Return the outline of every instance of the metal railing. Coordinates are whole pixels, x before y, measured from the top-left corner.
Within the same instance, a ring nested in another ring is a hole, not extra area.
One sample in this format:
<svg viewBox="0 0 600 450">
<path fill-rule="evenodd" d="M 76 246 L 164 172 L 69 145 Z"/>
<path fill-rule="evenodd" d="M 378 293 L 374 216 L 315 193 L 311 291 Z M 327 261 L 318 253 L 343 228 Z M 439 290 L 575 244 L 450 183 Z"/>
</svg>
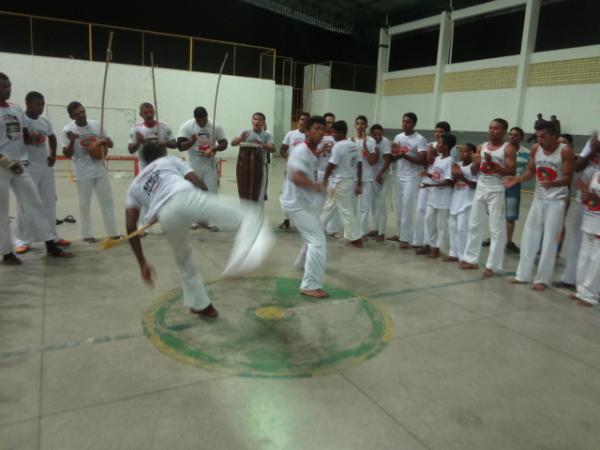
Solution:
<svg viewBox="0 0 600 450">
<path fill-rule="evenodd" d="M 155 63 L 158 67 L 164 67 L 185 70 L 217 73 L 225 53 L 229 53 L 228 62 L 224 70 L 224 74 L 276 80 L 279 70 L 279 77 L 291 83 L 291 75 L 285 74 L 286 64 L 291 66 L 290 58 L 277 58 L 276 49 L 272 48 L 191 36 L 88 22 L 0 11 L 0 27 L 11 35 L 11 39 L 1 39 L 0 44 L 0 51 L 26 54 L 98 61 L 103 61 L 109 33 L 114 31 L 113 61 L 117 63 L 144 65 L 148 64 L 150 51 L 154 53 Z"/>
</svg>

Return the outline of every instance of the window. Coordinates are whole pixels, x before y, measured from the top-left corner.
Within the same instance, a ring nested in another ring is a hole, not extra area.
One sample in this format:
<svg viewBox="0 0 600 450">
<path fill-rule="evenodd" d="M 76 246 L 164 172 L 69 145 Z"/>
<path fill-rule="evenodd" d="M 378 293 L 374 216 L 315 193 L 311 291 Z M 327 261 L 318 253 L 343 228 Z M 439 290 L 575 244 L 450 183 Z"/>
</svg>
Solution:
<svg viewBox="0 0 600 450">
<path fill-rule="evenodd" d="M 439 36 L 439 27 L 424 29 L 398 35 L 392 37 L 389 58 L 388 71 L 394 71 L 422 67 L 435 66 L 437 61 L 437 52 Z"/>
</svg>

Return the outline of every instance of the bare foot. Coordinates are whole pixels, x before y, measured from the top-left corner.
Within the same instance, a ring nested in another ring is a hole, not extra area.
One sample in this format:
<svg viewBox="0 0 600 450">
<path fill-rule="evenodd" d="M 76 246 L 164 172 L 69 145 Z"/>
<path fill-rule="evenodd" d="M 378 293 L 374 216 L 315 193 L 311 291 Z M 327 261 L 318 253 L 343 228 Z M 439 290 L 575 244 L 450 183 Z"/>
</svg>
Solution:
<svg viewBox="0 0 600 450">
<path fill-rule="evenodd" d="M 399 241 L 400 243 L 399 247 L 402 249 L 410 249 L 413 247 L 407 242 L 403 241 Z"/>
<path fill-rule="evenodd" d="M 544 291 L 545 289 L 545 285 L 542 283 L 533 283 L 532 288 L 534 290 L 540 291 Z"/>
<path fill-rule="evenodd" d="M 435 259 L 440 257 L 440 252 L 438 248 L 432 248 L 430 252 L 427 256 L 427 258 L 431 259 Z"/>
<path fill-rule="evenodd" d="M 385 236 L 382 234 L 375 236 L 375 241 L 380 242 L 386 241 L 385 240 Z"/>
<path fill-rule="evenodd" d="M 468 270 L 479 269 L 479 267 L 477 264 L 473 264 L 463 261 L 459 263 L 459 268 L 462 270 Z"/>
<path fill-rule="evenodd" d="M 509 283 L 514 284 L 526 284 L 526 282 L 518 280 L 516 277 L 514 277 L 509 279 Z"/>
<path fill-rule="evenodd" d="M 328 293 L 321 289 L 309 290 L 304 289 L 300 289 L 300 293 L 305 296 L 316 298 L 320 299 L 329 297 Z"/>
<path fill-rule="evenodd" d="M 593 307 L 594 305 L 584 300 L 580 299 L 578 299 L 576 303 L 578 306 L 589 307 Z"/>
<path fill-rule="evenodd" d="M 363 246 L 363 242 L 362 238 L 354 241 L 349 242 L 349 246 L 350 245 L 356 248 L 362 248 Z"/>
<path fill-rule="evenodd" d="M 483 272 L 483 276 L 486 277 L 493 277 L 494 275 L 493 271 L 491 269 L 485 268 Z"/>
<path fill-rule="evenodd" d="M 415 252 L 416 255 L 429 255 L 431 251 L 431 248 L 428 246 L 423 246 L 423 247 L 416 249 Z"/>
<path fill-rule="evenodd" d="M 393 235 L 395 236 L 391 236 L 387 238 L 387 240 L 394 241 L 398 241 L 399 239 L 397 235 Z"/>
<path fill-rule="evenodd" d="M 456 257 L 451 256 L 447 256 L 442 259 L 443 262 L 456 262 L 460 260 Z"/>
</svg>

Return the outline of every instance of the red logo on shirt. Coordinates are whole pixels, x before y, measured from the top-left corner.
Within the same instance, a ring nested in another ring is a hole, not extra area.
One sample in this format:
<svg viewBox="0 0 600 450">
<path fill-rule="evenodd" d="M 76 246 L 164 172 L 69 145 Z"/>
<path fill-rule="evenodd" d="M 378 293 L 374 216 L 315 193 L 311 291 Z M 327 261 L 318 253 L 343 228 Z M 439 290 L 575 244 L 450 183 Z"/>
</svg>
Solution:
<svg viewBox="0 0 600 450">
<path fill-rule="evenodd" d="M 86 149 L 90 147 L 90 145 L 97 140 L 96 136 L 86 136 L 80 140 L 80 143 L 81 147 L 86 148 Z"/>
<path fill-rule="evenodd" d="M 497 174 L 497 169 L 496 171 L 497 163 L 493 162 L 483 161 L 482 162 L 480 166 L 480 171 L 485 174 L 488 175 L 492 175 Z"/>
<path fill-rule="evenodd" d="M 551 167 L 541 166 L 536 169 L 536 178 L 540 181 L 547 181 L 551 182 L 555 180 L 558 176 L 558 175 L 555 170 L 554 171 Z"/>
<path fill-rule="evenodd" d="M 434 171 L 431 175 L 432 179 L 438 181 L 436 180 L 440 180 L 442 176 L 440 172 L 438 171 Z"/>
</svg>

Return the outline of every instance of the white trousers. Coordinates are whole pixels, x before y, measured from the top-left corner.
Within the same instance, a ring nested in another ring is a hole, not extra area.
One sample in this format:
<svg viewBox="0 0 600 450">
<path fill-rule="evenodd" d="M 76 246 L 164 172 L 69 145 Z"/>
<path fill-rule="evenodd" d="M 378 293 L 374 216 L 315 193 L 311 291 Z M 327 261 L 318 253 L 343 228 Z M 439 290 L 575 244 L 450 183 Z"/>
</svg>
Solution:
<svg viewBox="0 0 600 450">
<path fill-rule="evenodd" d="M 188 189 L 177 193 L 166 202 L 159 210 L 157 215 L 165 233 L 167 239 L 174 253 L 176 263 L 182 277 L 184 305 L 196 309 L 206 308 L 211 302 L 206 290 L 201 276 L 195 267 L 192 258 L 192 249 L 190 243 L 190 223 L 213 221 L 226 229 L 239 230 L 236 236 L 229 263 L 227 268 L 232 268 L 232 261 L 239 265 L 244 264 L 243 257 L 254 258 L 255 264 L 260 264 L 268 251 L 269 245 L 259 246 L 254 244 L 261 241 L 262 234 L 258 230 L 267 230 L 262 214 L 256 215 L 260 207 L 245 203 L 241 206 L 227 203 L 213 195 L 199 189 Z M 240 258 L 240 249 L 252 247 L 253 252 L 245 252 Z"/>
<path fill-rule="evenodd" d="M 286 213 L 294 222 L 303 240 L 303 244 L 299 254 L 294 264 L 295 267 L 304 269 L 304 274 L 300 289 L 311 290 L 321 289 L 323 285 L 323 279 L 325 271 L 326 255 L 326 238 L 318 214 L 314 211 L 300 210 Z"/>
<path fill-rule="evenodd" d="M 385 235 L 387 224 L 388 200 L 392 176 L 386 175 L 383 180 L 382 185 L 376 182 L 374 183 L 375 197 L 375 227 L 380 235 Z"/>
<path fill-rule="evenodd" d="M 428 207 L 427 202 L 431 188 L 419 188 L 417 201 L 415 225 L 412 242 L 413 246 L 419 246 L 430 245 L 430 238 L 426 232 L 426 215 Z"/>
<path fill-rule="evenodd" d="M 468 232 L 468 226 L 471 207 L 468 207 L 459 213 L 454 215 L 450 215 L 449 220 L 449 241 L 450 243 L 449 256 L 458 258 L 460 262 L 464 260 L 464 252 L 466 244 Z"/>
<path fill-rule="evenodd" d="M 33 181 L 36 187 L 43 205 L 43 216 L 47 219 L 54 240 L 59 239 L 56 228 L 56 193 L 54 171 L 50 166 L 40 167 L 29 165 L 26 169 Z M 41 236 L 35 236 L 35 228 L 31 218 L 25 215 L 19 210 L 17 217 L 17 231 L 16 246 L 29 245 L 33 242 L 41 240 Z"/>
<path fill-rule="evenodd" d="M 427 205 L 425 225 L 426 230 L 425 234 L 429 237 L 427 244 L 434 248 L 440 249 L 444 247 L 448 228 L 448 223 L 449 209 L 438 209 Z"/>
<path fill-rule="evenodd" d="M 53 236 L 46 218 L 43 213 L 43 204 L 36 187 L 30 175 L 26 172 L 20 175 L 16 175 L 3 167 L 0 167 L 0 254 L 4 255 L 12 252 L 13 248 L 12 244 L 9 220 L 9 189 L 12 189 L 18 203 L 18 212 L 24 214 L 31 218 L 31 222 L 33 227 L 32 231 L 40 241 L 52 240 Z"/>
<path fill-rule="evenodd" d="M 505 211 L 505 191 L 491 192 L 476 189 L 469 219 L 469 224 L 467 242 L 464 255 L 464 261 L 471 264 L 477 264 L 480 256 L 483 228 L 486 218 L 486 211 L 489 215 L 489 225 L 491 242 L 488 259 L 486 263 L 486 268 L 493 271 L 499 271 L 503 270 L 503 262 L 507 237 Z"/>
<path fill-rule="evenodd" d="M 577 297 L 595 305 L 599 305 L 600 295 L 600 238 L 587 232 L 583 232 L 577 270 Z"/>
<path fill-rule="evenodd" d="M 369 234 L 369 215 L 372 215 L 374 224 L 376 221 L 376 204 L 375 200 L 376 190 L 376 181 L 363 181 L 363 188 L 359 203 L 359 219 L 363 235 Z"/>
<path fill-rule="evenodd" d="M 395 181 L 395 202 L 397 221 L 397 234 L 401 242 L 411 242 L 413 236 L 414 214 L 418 186 L 421 179 L 417 176 L 411 177 L 400 177 L 396 176 Z"/>
<path fill-rule="evenodd" d="M 535 283 L 549 284 L 553 275 L 559 239 L 563 224 L 566 200 L 541 200 L 534 197 L 528 213 L 521 240 L 520 258 L 516 274 L 516 279 L 522 282 L 532 282 L 533 268 L 536 256 L 541 244 L 541 254 L 539 260 L 537 272 L 533 279 Z"/>
<path fill-rule="evenodd" d="M 108 236 L 114 236 L 118 235 L 115 218 L 112 192 L 108 175 L 106 172 L 101 177 L 90 179 L 78 179 L 76 183 L 79 195 L 79 206 L 81 225 L 82 239 L 94 237 L 90 209 L 92 194 L 95 190 L 96 195 L 102 214 L 105 230 Z"/>
<path fill-rule="evenodd" d="M 566 238 L 567 252 L 565 266 L 560 278 L 561 282 L 575 285 L 577 277 L 577 267 L 582 237 L 582 232 L 581 228 L 583 219 L 583 205 L 579 202 L 572 200 L 567 214 L 566 223 Z"/>
<path fill-rule="evenodd" d="M 344 227 L 344 238 L 353 241 L 360 239 L 363 234 L 358 221 L 357 212 L 357 197 L 355 193 L 355 181 L 349 178 L 338 180 L 332 195 L 328 196 L 323 208 L 321 215 L 321 222 L 326 223 L 334 217 L 336 213 L 339 213 Z"/>
<path fill-rule="evenodd" d="M 216 166 L 207 164 L 206 165 L 196 166 L 192 165 L 191 167 L 199 178 L 203 181 L 207 188 L 210 193 L 216 194 L 218 190 L 218 177 L 217 170 Z"/>
</svg>

